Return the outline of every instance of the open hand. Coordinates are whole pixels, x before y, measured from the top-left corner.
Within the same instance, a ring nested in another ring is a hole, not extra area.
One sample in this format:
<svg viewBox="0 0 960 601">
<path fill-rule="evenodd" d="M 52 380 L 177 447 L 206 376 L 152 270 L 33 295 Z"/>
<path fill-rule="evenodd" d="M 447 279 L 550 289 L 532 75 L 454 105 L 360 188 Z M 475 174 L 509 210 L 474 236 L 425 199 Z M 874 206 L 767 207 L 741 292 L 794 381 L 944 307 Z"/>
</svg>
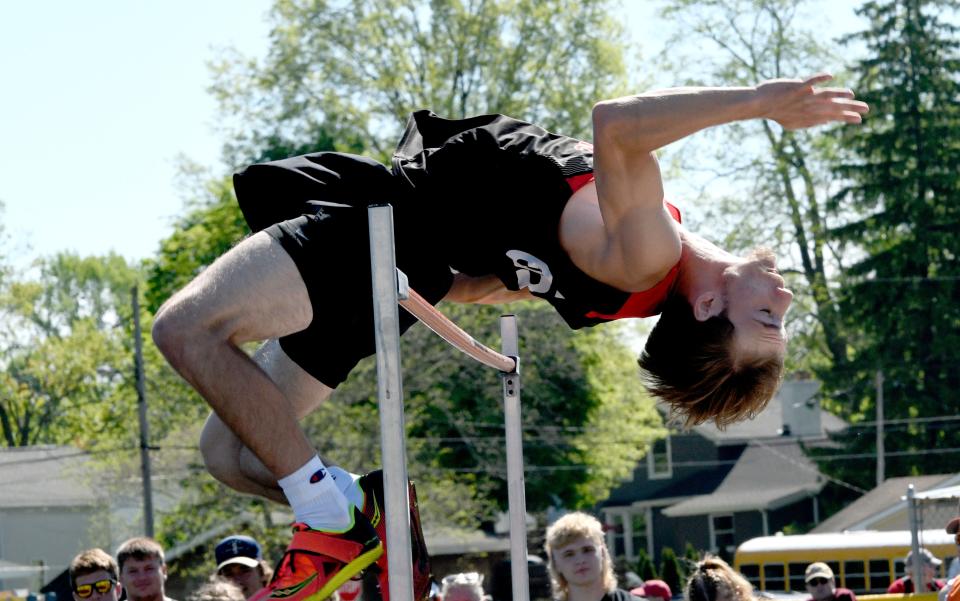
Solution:
<svg viewBox="0 0 960 601">
<path fill-rule="evenodd" d="M 772 119 L 788 130 L 806 128 L 832 122 L 861 123 L 863 114 L 869 111 L 868 104 L 854 99 L 854 92 L 845 88 L 818 88 L 814 86 L 834 79 L 830 74 L 819 74 L 805 80 L 793 79 L 767 80 L 756 87 L 763 117 Z"/>
</svg>

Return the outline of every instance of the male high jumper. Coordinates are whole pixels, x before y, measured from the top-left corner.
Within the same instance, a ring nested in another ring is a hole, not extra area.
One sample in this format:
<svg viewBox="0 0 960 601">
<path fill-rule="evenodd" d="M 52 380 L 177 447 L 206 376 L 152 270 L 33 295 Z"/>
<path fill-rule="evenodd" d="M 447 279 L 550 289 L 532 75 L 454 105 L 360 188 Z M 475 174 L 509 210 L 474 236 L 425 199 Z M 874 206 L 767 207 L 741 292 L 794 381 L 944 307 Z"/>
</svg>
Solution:
<svg viewBox="0 0 960 601">
<path fill-rule="evenodd" d="M 389 169 L 371 159 L 338 153 L 318 153 L 248 167 L 234 178 L 239 203 L 254 234 L 229 251 L 166 302 L 156 316 L 153 339 L 174 367 L 214 409 L 201 436 L 202 455 L 211 474 L 235 489 L 290 503 L 295 515 L 294 539 L 269 588 L 271 597 L 294 600 L 326 596 L 382 556 L 383 544 L 363 510 L 375 487 L 341 470 L 326 468 L 296 421 L 316 408 L 362 358 L 374 352 L 366 205 L 386 201 L 394 206 L 397 263 L 414 289 L 431 302 L 493 303 L 535 297 L 549 301 L 573 329 L 621 318 L 662 314 L 639 360 L 648 388 L 689 424 L 714 419 L 720 426 L 759 412 L 779 386 L 785 350 L 783 318 L 792 299 L 769 251 L 738 258 L 681 227 L 678 210 L 665 202 L 656 150 L 705 128 L 747 119 L 770 119 L 791 130 L 833 122 L 858 123 L 869 108 L 847 89 L 815 87 L 831 79 L 827 74 L 802 80 L 770 80 L 753 87 L 669 89 L 598 102 L 592 111 L 593 144 L 550 133 L 533 125 L 496 114 L 450 121 L 423 110 L 413 114 Z M 250 358 L 239 346 L 248 341 L 268 341 Z M 405 313 L 402 330 L 414 321 Z"/>
</svg>

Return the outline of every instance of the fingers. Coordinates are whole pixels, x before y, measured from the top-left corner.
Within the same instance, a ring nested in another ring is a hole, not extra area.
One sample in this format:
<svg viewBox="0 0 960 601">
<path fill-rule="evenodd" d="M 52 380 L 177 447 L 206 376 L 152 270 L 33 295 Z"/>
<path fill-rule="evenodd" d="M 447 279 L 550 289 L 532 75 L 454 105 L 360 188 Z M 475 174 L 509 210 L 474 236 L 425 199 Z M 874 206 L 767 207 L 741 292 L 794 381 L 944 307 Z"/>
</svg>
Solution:
<svg viewBox="0 0 960 601">
<path fill-rule="evenodd" d="M 855 96 L 853 91 L 848 88 L 821 88 L 814 91 L 817 95 L 829 98 L 852 98 Z"/>
<path fill-rule="evenodd" d="M 812 86 L 829 81 L 833 79 L 833 75 L 826 73 L 820 73 L 810 77 L 803 82 L 804 87 Z"/>
</svg>

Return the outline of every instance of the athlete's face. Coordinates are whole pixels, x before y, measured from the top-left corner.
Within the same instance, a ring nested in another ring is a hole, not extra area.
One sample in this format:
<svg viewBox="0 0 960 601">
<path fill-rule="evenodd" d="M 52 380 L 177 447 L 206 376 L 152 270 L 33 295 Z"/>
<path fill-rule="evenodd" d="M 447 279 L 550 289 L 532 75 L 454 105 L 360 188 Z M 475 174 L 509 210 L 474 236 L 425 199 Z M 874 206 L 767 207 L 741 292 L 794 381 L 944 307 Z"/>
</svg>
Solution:
<svg viewBox="0 0 960 601">
<path fill-rule="evenodd" d="M 745 262 L 730 267 L 723 273 L 726 315 L 735 328 L 733 345 L 736 357 L 747 360 L 785 355 L 786 333 L 784 327 L 784 318 L 793 298 L 792 292 L 785 288 L 784 280 L 777 271 L 775 254 L 765 249 L 757 249 L 750 254 Z"/>
</svg>

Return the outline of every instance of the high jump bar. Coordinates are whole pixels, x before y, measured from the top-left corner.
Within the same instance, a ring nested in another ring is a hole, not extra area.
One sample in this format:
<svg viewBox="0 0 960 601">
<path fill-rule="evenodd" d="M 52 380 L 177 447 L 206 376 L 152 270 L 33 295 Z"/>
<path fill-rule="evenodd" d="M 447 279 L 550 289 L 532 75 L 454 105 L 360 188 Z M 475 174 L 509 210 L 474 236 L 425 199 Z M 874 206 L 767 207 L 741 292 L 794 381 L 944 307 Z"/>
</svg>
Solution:
<svg viewBox="0 0 960 601">
<path fill-rule="evenodd" d="M 450 344 L 479 362 L 501 371 L 504 400 L 510 538 L 511 580 L 514 601 L 529 601 L 524 470 L 522 452 L 522 426 L 520 410 L 520 385 L 516 318 L 511 315 L 501 317 L 502 355 L 479 343 L 406 285 L 404 276 L 396 269 L 392 207 L 386 204 L 368 206 L 369 232 L 381 433 L 381 445 L 385 491 L 389 594 L 392 601 L 413 601 L 412 561 L 407 480 L 405 433 L 399 341 L 399 304 Z"/>
</svg>

